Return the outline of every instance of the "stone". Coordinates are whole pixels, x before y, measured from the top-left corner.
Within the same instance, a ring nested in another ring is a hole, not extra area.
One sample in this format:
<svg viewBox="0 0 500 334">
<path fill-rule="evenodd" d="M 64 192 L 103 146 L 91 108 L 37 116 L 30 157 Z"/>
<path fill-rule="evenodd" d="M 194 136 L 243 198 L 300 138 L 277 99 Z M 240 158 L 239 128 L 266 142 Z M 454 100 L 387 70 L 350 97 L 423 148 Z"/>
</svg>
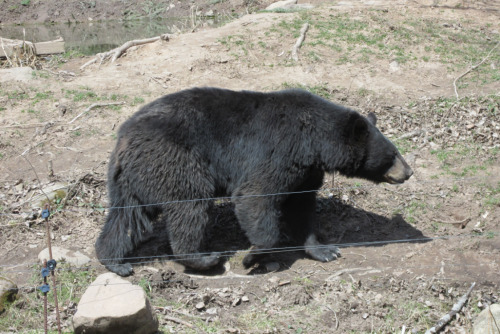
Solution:
<svg viewBox="0 0 500 334">
<path fill-rule="evenodd" d="M 400 67 L 398 62 L 396 61 L 392 61 L 389 65 L 389 71 L 392 72 L 396 72 L 400 70 Z"/>
<path fill-rule="evenodd" d="M 18 289 L 17 285 L 12 281 L 9 279 L 4 277 L 0 277 L 0 314 L 2 314 L 6 309 L 8 305 L 9 304 L 13 302 L 17 297 Z"/>
<path fill-rule="evenodd" d="M 282 1 L 278 1 L 274 3 L 273 3 L 266 8 L 266 10 L 274 10 L 279 8 L 282 9 L 288 8 L 296 4 L 297 4 L 297 0 L 284 0 Z"/>
<path fill-rule="evenodd" d="M 500 329 L 494 324 L 500 324 L 500 304 L 492 304 L 484 309 L 477 317 L 474 322 L 473 327 L 473 334 L 500 334 Z"/>
<path fill-rule="evenodd" d="M 76 267 L 80 267 L 90 262 L 90 258 L 82 253 L 77 251 L 70 250 L 56 246 L 52 246 L 52 254 L 54 259 L 58 262 L 64 260 L 68 263 Z M 49 256 L 49 252 L 48 248 L 46 248 L 40 252 L 37 258 L 43 263 L 44 260 L 50 260 Z"/>
<path fill-rule="evenodd" d="M 279 270 L 280 268 L 280 264 L 276 262 L 270 262 L 265 264 L 266 270 L 269 272 L 274 272 Z"/>
<path fill-rule="evenodd" d="M 32 208 L 36 209 L 37 208 L 44 208 L 45 204 L 47 204 L 47 196 L 50 201 L 49 205 L 53 206 L 55 200 L 62 200 L 66 195 L 69 187 L 69 183 L 57 182 L 46 186 L 43 190 L 43 192 L 33 197 L 31 201 L 32 205 Z"/>
<path fill-rule="evenodd" d="M 0 69 L 0 83 L 5 83 L 11 81 L 16 81 L 27 82 L 32 80 L 33 78 L 33 71 L 34 70 L 29 67 L 13 67 L 15 68 Z"/>
<path fill-rule="evenodd" d="M 97 277 L 95 281 L 89 286 L 83 295 L 78 305 L 77 310 L 72 320 L 75 333 L 101 333 L 116 334 L 120 333 L 141 334 L 146 334 L 155 333 L 158 329 L 159 323 L 149 302 L 143 289 L 139 286 L 133 284 L 113 273 L 106 273 Z"/>
<path fill-rule="evenodd" d="M 305 10 L 314 8 L 314 5 L 307 3 L 301 4 L 297 4 L 297 0 L 285 0 L 283 1 L 279 1 L 272 4 L 267 7 L 266 10 L 272 11 L 279 10 L 288 10 L 292 11 L 297 10 Z"/>
</svg>

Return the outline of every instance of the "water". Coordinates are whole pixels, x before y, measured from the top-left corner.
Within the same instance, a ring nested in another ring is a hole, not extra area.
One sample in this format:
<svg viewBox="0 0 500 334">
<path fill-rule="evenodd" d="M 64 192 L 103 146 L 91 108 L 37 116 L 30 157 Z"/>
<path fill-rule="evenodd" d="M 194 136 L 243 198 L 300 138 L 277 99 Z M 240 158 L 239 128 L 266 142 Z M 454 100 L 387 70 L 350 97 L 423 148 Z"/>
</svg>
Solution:
<svg viewBox="0 0 500 334">
<path fill-rule="evenodd" d="M 0 26 L 0 37 L 23 40 L 23 28 L 26 33 L 26 41 L 40 42 L 47 41 L 56 39 L 60 36 L 64 38 L 66 51 L 74 51 L 86 55 L 93 55 L 100 52 L 105 52 L 117 47 L 130 40 L 148 38 L 172 32 L 185 31 L 192 28 L 189 18 L 171 18 L 160 20 L 109 21 L 77 23 L 73 22 L 49 24 L 17 25 Z M 218 25 L 217 19 L 210 19 L 201 22 L 203 26 Z"/>
</svg>

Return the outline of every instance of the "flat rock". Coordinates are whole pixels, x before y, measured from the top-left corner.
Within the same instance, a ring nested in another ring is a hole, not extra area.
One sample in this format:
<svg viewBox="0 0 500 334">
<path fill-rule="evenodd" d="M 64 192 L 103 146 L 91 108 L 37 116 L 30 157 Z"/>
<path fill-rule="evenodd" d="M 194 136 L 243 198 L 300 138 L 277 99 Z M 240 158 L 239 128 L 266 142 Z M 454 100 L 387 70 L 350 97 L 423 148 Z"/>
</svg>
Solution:
<svg viewBox="0 0 500 334">
<path fill-rule="evenodd" d="M 272 4 L 265 9 L 270 11 L 277 10 L 303 10 L 310 9 L 314 8 L 314 5 L 307 3 L 301 4 L 297 4 L 297 0 L 286 0 L 282 1 L 279 1 Z"/>
<path fill-rule="evenodd" d="M 32 207 L 33 209 L 39 208 L 43 208 L 47 201 L 47 196 L 51 203 L 48 204 L 53 205 L 53 202 L 57 196 L 60 200 L 66 196 L 69 184 L 61 182 L 57 182 L 52 184 L 48 185 L 43 189 L 43 193 L 38 194 L 31 199 Z"/>
<path fill-rule="evenodd" d="M 78 267 L 82 266 L 86 264 L 90 261 L 89 257 L 78 251 L 70 250 L 56 246 L 52 246 L 52 252 L 53 258 L 57 261 L 65 260 L 66 262 Z M 44 260 L 50 260 L 48 247 L 40 252 L 37 258 L 43 263 Z"/>
<path fill-rule="evenodd" d="M 5 83 L 11 81 L 18 81 L 25 82 L 29 81 L 33 79 L 33 74 L 32 76 L 33 71 L 34 70 L 29 67 L 16 67 L 14 68 L 0 69 L 0 83 Z"/>
<path fill-rule="evenodd" d="M 280 8 L 280 9 L 284 9 L 289 8 L 296 4 L 297 4 L 297 0 L 285 0 L 281 1 L 278 1 L 274 3 L 273 3 L 266 8 L 266 10 L 274 10 Z"/>
<path fill-rule="evenodd" d="M 95 281 L 90 285 L 83 295 L 78 305 L 77 310 L 72 320 L 75 333 L 101 333 L 116 334 L 120 333 L 143 334 L 155 333 L 158 328 L 158 321 L 155 315 L 143 289 L 140 286 L 134 285 L 114 273 L 106 273 L 97 277 Z"/>
<path fill-rule="evenodd" d="M 493 304 L 483 310 L 477 317 L 474 322 L 473 329 L 473 334 L 500 334 L 499 328 L 494 324 L 500 324 L 500 304 Z"/>
<path fill-rule="evenodd" d="M 4 312 L 6 308 L 8 303 L 12 302 L 16 299 L 18 291 L 18 288 L 14 282 L 13 282 L 9 279 L 4 277 L 0 277 L 0 315 Z"/>
</svg>

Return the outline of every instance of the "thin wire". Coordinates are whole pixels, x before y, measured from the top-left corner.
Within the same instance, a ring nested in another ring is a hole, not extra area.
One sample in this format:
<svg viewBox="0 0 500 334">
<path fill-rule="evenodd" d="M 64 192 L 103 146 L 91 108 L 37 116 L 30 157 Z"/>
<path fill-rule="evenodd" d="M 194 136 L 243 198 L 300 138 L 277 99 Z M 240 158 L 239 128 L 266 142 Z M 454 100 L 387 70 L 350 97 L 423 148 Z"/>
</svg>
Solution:
<svg viewBox="0 0 500 334">
<path fill-rule="evenodd" d="M 218 252 L 203 252 L 179 254 L 174 254 L 151 256 L 142 256 L 115 258 L 95 259 L 91 259 L 89 263 L 98 263 L 101 261 L 120 261 L 129 260 L 152 259 L 149 261 L 145 261 L 133 262 L 133 264 L 140 264 L 153 263 L 160 259 L 179 261 L 191 259 L 194 257 L 204 256 L 214 254 L 224 257 L 232 256 L 237 253 L 242 253 L 247 252 L 250 254 L 266 254 L 281 253 L 308 250 L 321 249 L 333 247 L 344 248 L 366 246 L 371 246 L 389 244 L 420 242 L 427 242 L 435 240 L 445 240 L 449 239 L 484 236 L 481 234 L 467 234 L 463 235 L 451 236 L 452 235 L 409 239 L 385 240 L 362 242 L 335 244 L 323 244 L 312 246 L 301 246 L 277 247 L 253 250 L 243 249 Z M 1 268 L 14 268 L 20 265 L 0 265 Z M 64 270 L 80 269 L 80 267 L 70 267 Z M 24 265 L 28 266 L 35 266 L 39 263 L 32 263 Z"/>
<path fill-rule="evenodd" d="M 310 190 L 289 192 L 285 192 L 262 194 L 247 195 L 233 196 L 215 197 L 191 199 L 177 200 L 168 201 L 148 204 L 144 204 L 125 206 L 121 206 L 101 207 L 86 209 L 56 209 L 55 212 L 85 212 L 90 213 L 95 211 L 100 212 L 113 209 L 127 209 L 145 207 L 158 206 L 187 203 L 202 201 L 229 200 L 236 199 L 254 198 L 300 194 L 322 192 L 329 192 L 345 190 L 362 189 L 367 189 L 379 186 L 375 184 L 366 184 L 364 185 L 357 185 L 345 187 L 334 187 L 315 190 Z M 481 179 L 487 180 L 486 178 L 478 177 L 472 177 L 468 178 L 460 178 L 444 179 L 432 181 L 422 181 L 417 184 L 426 184 L 430 183 L 435 184 L 449 180 L 456 182 L 462 182 Z M 20 223 L 15 223 L 0 225 L 0 227 L 9 227 L 24 224 L 24 222 Z M 0 213 L 0 216 L 15 215 L 22 215 L 23 213 Z M 23 214 L 32 214 L 35 212 L 31 211 Z M 93 203 L 89 203 L 89 205 L 98 206 Z M 389 189 L 381 188 L 387 190 Z"/>
<path fill-rule="evenodd" d="M 489 264 L 473 264 L 451 263 L 445 263 L 444 265 L 440 263 L 428 265 L 419 265 L 409 266 L 405 265 L 403 269 L 412 269 L 435 268 L 439 268 L 443 267 L 448 268 L 475 268 L 487 266 Z M 61 284 L 56 285 L 59 287 L 77 287 L 88 286 L 115 285 L 131 284 L 128 282 L 95 284 L 95 283 L 88 284 L 81 282 L 83 283 Z M 168 279 L 166 280 L 148 280 L 147 283 L 185 283 L 187 279 L 180 279 L 172 280 Z M 236 276 L 220 276 L 225 279 L 246 279 L 253 278 L 254 275 L 240 275 Z M 373 267 L 360 269 L 360 271 L 365 269 L 370 270 L 385 270 L 395 268 L 401 268 L 398 266 L 385 266 L 381 267 Z M 15 291 L 18 289 L 32 289 L 38 286 L 27 285 L 25 286 L 20 286 L 16 288 L 0 289 L 0 291 Z M 316 274 L 321 275 L 333 276 L 336 272 L 322 272 Z M 190 279 L 197 278 L 197 275 L 189 275 L 181 273 L 180 275 L 187 275 Z M 445 278 L 440 278 L 436 277 L 435 279 L 447 279 Z M 66 269 L 56 269 L 61 271 Z M 92 268 L 90 267 L 86 267 L 85 269 Z M 337 269 L 340 271 L 344 269 Z M 83 268 L 77 268 L 81 270 Z M 203 276 L 199 277 L 203 279 Z"/>
</svg>

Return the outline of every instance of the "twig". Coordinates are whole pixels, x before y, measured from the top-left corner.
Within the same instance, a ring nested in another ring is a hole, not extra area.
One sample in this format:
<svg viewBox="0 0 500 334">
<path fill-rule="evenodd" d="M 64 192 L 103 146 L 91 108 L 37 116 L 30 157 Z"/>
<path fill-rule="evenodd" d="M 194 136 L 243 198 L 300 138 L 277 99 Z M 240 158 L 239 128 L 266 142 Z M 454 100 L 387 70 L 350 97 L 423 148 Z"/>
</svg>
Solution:
<svg viewBox="0 0 500 334">
<path fill-rule="evenodd" d="M 397 138 L 399 140 L 410 138 L 412 138 L 420 135 L 424 133 L 424 130 L 420 129 L 418 129 L 404 134 Z"/>
<path fill-rule="evenodd" d="M 437 322 L 435 326 L 426 331 L 425 334 L 429 334 L 436 333 L 442 329 L 462 308 L 465 303 L 469 297 L 470 294 L 475 285 L 475 281 L 470 287 L 467 292 L 467 293 L 462 296 L 458 301 L 458 302 L 453 305 L 452 309 L 449 313 L 445 315 Z"/>
<path fill-rule="evenodd" d="M 326 307 L 331 311 L 334 313 L 336 323 L 335 325 L 335 329 L 338 329 L 339 325 L 339 323 L 336 312 L 331 308 L 327 305 Z"/>
<path fill-rule="evenodd" d="M 152 80 L 160 85 L 164 88 L 165 88 L 165 89 L 169 87 L 158 80 L 158 79 L 152 76 L 150 77 L 151 79 Z"/>
<path fill-rule="evenodd" d="M 125 43 L 120 47 L 113 50 L 112 51 L 113 55 L 111 59 L 111 62 L 113 62 L 123 54 L 127 49 L 131 47 L 145 44 L 154 42 L 160 40 L 160 39 L 168 41 L 169 40 L 169 36 L 165 34 L 165 35 L 158 36 L 146 39 L 129 41 Z"/>
<path fill-rule="evenodd" d="M 181 324 L 190 328 L 194 328 L 194 325 L 191 324 L 181 319 L 169 316 L 167 316 L 163 317 L 167 320 L 180 324 Z"/>
<path fill-rule="evenodd" d="M 87 62 L 80 67 L 80 70 L 82 70 L 86 67 L 100 60 L 101 63 L 107 59 L 111 58 L 110 62 L 113 62 L 122 55 L 125 51 L 131 47 L 145 44 L 154 42 L 159 40 L 163 40 L 168 41 L 170 37 L 167 33 L 162 35 L 146 39 L 129 41 L 125 43 L 121 46 L 110 51 L 104 53 L 100 53 L 95 56 L 95 58 Z"/>
<path fill-rule="evenodd" d="M 3 51 L 5 55 L 7 60 L 9 63 L 11 67 L 15 67 L 14 66 L 9 57 L 4 47 L 3 38 L 0 38 L 1 46 Z"/>
<path fill-rule="evenodd" d="M 298 50 L 301 46 L 305 38 L 305 35 L 309 27 L 309 23 L 305 23 L 302 27 L 300 31 L 300 35 L 292 49 L 292 58 L 294 61 L 298 61 L 299 60 L 298 55 Z"/>
<path fill-rule="evenodd" d="M 89 111 L 94 108 L 99 107 L 107 106 L 112 105 L 121 105 L 126 103 L 124 102 L 112 102 L 110 103 L 95 103 L 91 105 L 69 122 L 66 124 L 70 124 L 72 123 Z"/>
<path fill-rule="evenodd" d="M 491 306 L 492 305 L 488 306 L 488 311 L 490 316 L 493 321 L 496 328 L 496 330 L 500 332 L 500 328 L 497 322 L 496 321 L 495 316 L 493 314 L 491 310 Z"/>
<path fill-rule="evenodd" d="M 6 126 L 1 126 L 0 129 L 18 128 L 28 128 L 35 127 L 44 126 L 48 123 L 33 123 L 29 124 L 18 124 Z"/>
<path fill-rule="evenodd" d="M 482 61 L 468 69 L 468 70 L 455 79 L 453 83 L 455 95 L 456 95 L 457 100 L 459 100 L 459 97 L 456 84 L 459 79 L 460 79 L 469 73 L 474 70 L 481 65 L 488 59 L 491 54 L 500 44 L 500 42 L 496 42 L 498 43 L 493 47 Z"/>
</svg>

